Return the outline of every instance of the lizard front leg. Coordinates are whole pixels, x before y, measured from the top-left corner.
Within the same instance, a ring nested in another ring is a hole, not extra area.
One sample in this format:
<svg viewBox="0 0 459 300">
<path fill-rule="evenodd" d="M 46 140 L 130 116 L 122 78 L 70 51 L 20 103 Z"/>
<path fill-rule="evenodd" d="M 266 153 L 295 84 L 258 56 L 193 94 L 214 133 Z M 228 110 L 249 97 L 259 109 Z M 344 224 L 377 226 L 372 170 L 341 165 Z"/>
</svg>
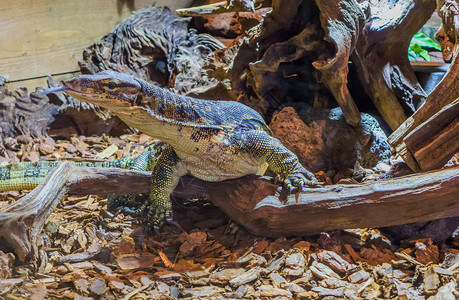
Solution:
<svg viewBox="0 0 459 300">
<path fill-rule="evenodd" d="M 144 152 L 135 158 L 134 160 L 128 168 L 129 170 L 142 171 L 152 171 L 157 162 L 157 161 L 163 150 L 168 145 L 163 142 L 159 141 L 154 144 L 150 146 L 149 150 Z M 130 215 L 136 215 L 137 209 L 135 206 L 138 201 L 144 202 L 145 196 L 143 195 L 110 195 L 108 198 L 107 209 L 114 212 L 118 211 Z M 127 161 L 133 158 L 127 158 L 126 161 Z"/>
<path fill-rule="evenodd" d="M 147 229 L 153 229 L 157 231 L 165 221 L 172 221 L 172 206 L 170 198 L 170 195 L 177 185 L 181 176 L 186 175 L 186 169 L 185 164 L 177 155 L 171 146 L 167 145 L 163 150 L 153 168 L 151 178 L 152 188 L 148 200 L 138 209 L 142 216 L 142 219 L 146 224 Z"/>
<path fill-rule="evenodd" d="M 288 188 L 290 192 L 298 192 L 302 190 L 303 186 L 315 187 L 318 186 L 317 180 L 312 173 L 306 170 L 300 163 L 296 155 L 282 145 L 280 141 L 263 131 L 253 131 L 247 133 L 243 148 L 247 149 L 256 158 L 265 160 L 272 171 L 284 178 L 284 185 Z"/>
</svg>

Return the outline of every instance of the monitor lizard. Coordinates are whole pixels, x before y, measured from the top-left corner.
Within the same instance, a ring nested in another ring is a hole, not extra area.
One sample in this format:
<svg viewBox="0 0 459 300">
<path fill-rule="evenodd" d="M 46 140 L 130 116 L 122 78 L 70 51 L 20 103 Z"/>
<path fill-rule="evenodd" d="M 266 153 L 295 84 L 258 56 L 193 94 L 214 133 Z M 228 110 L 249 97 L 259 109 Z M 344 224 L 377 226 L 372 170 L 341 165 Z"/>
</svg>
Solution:
<svg viewBox="0 0 459 300">
<path fill-rule="evenodd" d="M 129 75 L 111 71 L 105 71 L 92 75 L 78 75 L 63 82 L 63 86 L 52 91 L 63 91 L 75 98 L 107 109 L 117 116 L 129 126 L 136 128 L 146 134 L 168 144 L 162 150 L 152 171 L 151 180 L 152 188 L 148 199 L 137 209 L 141 219 L 149 228 L 158 230 L 164 222 L 172 220 L 172 208 L 170 195 L 178 183 L 181 176 L 188 174 L 205 181 L 215 182 L 242 177 L 249 174 L 263 174 L 268 167 L 282 178 L 284 186 L 291 192 L 300 192 L 304 186 L 317 187 L 318 183 L 313 174 L 305 169 L 299 162 L 297 157 L 276 139 L 260 114 L 246 105 L 233 101 L 216 100 L 202 100 L 176 94 Z"/>
</svg>

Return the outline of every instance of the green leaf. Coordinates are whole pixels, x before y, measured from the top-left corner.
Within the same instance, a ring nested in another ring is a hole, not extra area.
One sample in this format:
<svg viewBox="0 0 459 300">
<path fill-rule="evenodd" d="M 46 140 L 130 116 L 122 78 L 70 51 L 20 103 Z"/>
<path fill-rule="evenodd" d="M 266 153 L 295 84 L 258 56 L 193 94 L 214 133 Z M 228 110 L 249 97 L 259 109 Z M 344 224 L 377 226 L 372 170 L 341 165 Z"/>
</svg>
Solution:
<svg viewBox="0 0 459 300">
<path fill-rule="evenodd" d="M 420 54 L 422 51 L 423 50 L 421 46 L 417 44 L 412 44 L 410 47 L 411 50 L 417 54 Z"/>
<path fill-rule="evenodd" d="M 413 37 L 411 41 L 409 46 L 408 53 L 409 58 L 413 60 L 417 59 L 421 57 L 427 61 L 431 61 L 428 52 L 434 50 L 441 51 L 440 45 L 435 41 L 428 37 L 424 34 L 418 31 Z"/>
<path fill-rule="evenodd" d="M 439 44 L 435 41 L 428 37 L 424 34 L 420 32 L 417 32 L 413 37 L 410 44 L 416 44 L 427 50 L 436 50 L 441 51 L 441 48 Z"/>
<path fill-rule="evenodd" d="M 418 54 L 427 61 L 430 61 L 430 55 L 429 55 L 427 50 L 422 49 L 422 51 Z"/>
<path fill-rule="evenodd" d="M 419 56 L 418 54 L 413 51 L 414 50 L 409 49 L 408 51 L 408 55 L 410 60 L 416 60 Z"/>
</svg>

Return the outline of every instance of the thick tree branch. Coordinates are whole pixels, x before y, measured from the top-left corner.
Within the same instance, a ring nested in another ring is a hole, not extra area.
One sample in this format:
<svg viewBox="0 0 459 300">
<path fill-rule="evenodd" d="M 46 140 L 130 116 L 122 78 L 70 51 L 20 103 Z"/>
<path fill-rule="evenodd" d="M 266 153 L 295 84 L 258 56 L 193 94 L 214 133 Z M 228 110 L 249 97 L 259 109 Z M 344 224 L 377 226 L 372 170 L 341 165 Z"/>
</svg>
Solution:
<svg viewBox="0 0 459 300">
<path fill-rule="evenodd" d="M 177 197 L 203 197 L 223 210 L 231 218 L 255 234 L 267 236 L 294 235 L 311 234 L 329 230 L 362 227 L 378 227 L 450 217 L 459 215 L 459 203 L 456 198 L 459 193 L 459 167 L 356 185 L 333 185 L 318 189 L 308 189 L 300 194 L 297 203 L 294 195 L 286 196 L 279 195 L 278 190 L 279 186 L 272 183 L 269 178 L 252 175 L 243 178 L 214 183 L 204 182 L 191 177 L 184 177 L 174 193 Z M 150 177 L 148 173 L 117 169 L 91 168 L 76 167 L 68 163 L 63 163 L 49 174 L 45 181 L 30 193 L 0 212 L 0 235 L 13 247 L 20 260 L 37 258 L 37 239 L 47 218 L 65 193 L 81 194 L 144 193 L 150 190 Z"/>
<path fill-rule="evenodd" d="M 406 54 L 412 37 L 430 17 L 435 8 L 435 0 L 403 0 L 393 4 L 387 1 L 374 1 L 371 6 L 370 13 L 364 29 L 357 42 L 356 49 L 353 55 L 353 61 L 356 65 L 360 79 L 366 91 L 385 120 L 393 130 L 397 129 L 406 119 L 408 115 L 412 114 L 425 99 L 426 95 L 416 78 Z"/>
<path fill-rule="evenodd" d="M 331 56 L 322 55 L 317 61 L 313 62 L 313 66 L 321 72 L 321 79 L 332 93 L 342 110 L 347 122 L 353 126 L 358 126 L 360 122 L 360 113 L 347 87 L 348 67 L 349 58 L 354 49 L 359 36 L 364 26 L 365 20 L 365 16 L 357 2 L 337 0 L 331 1 L 315 0 L 320 12 L 320 21 L 325 33 L 324 39 L 335 46 L 336 52 Z"/>
</svg>

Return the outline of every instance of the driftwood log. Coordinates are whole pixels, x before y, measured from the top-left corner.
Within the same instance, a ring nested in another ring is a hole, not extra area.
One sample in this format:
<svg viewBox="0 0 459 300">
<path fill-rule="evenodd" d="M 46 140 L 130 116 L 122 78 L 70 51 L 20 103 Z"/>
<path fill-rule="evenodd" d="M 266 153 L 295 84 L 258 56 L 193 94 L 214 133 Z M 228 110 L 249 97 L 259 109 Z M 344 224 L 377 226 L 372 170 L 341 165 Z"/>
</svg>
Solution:
<svg viewBox="0 0 459 300">
<path fill-rule="evenodd" d="M 317 0 L 316 3 L 320 11 L 320 19 L 322 28 L 325 30 L 325 40 L 334 45 L 336 49 L 334 57 L 324 56 L 313 62 L 313 66 L 321 73 L 321 80 L 328 88 L 331 92 L 341 108 L 348 124 L 358 126 L 360 122 L 360 112 L 351 95 L 347 87 L 348 67 L 349 58 L 354 50 L 360 34 L 364 26 L 365 20 L 365 15 L 357 2 L 336 0 L 333 1 Z"/>
<path fill-rule="evenodd" d="M 130 17 L 118 25 L 98 42 L 83 51 L 83 60 L 79 62 L 82 73 L 95 73 L 106 70 L 112 70 L 136 76 L 159 86 L 172 89 L 178 93 L 187 93 L 192 89 L 215 84 L 217 83 L 201 75 L 201 69 L 208 54 L 215 50 L 223 48 L 223 44 L 208 34 L 198 34 L 194 31 L 188 29 L 189 18 L 180 18 L 166 7 L 154 6 L 134 12 Z"/>
<path fill-rule="evenodd" d="M 238 179 L 215 183 L 204 182 L 191 177 L 184 177 L 174 193 L 178 197 L 203 197 L 220 208 L 232 219 L 254 234 L 273 237 L 284 235 L 307 235 L 337 229 L 387 226 L 450 217 L 459 215 L 459 203 L 456 198 L 459 193 L 459 167 L 356 185 L 333 185 L 315 189 L 307 189 L 300 194 L 297 203 L 294 195 L 287 195 L 279 191 L 279 185 L 272 183 L 270 178 L 253 175 Z M 150 188 L 150 173 L 115 169 L 77 167 L 69 163 L 63 163 L 51 172 L 45 180 L 36 189 L 13 204 L 0 210 L 0 237 L 10 244 L 21 261 L 28 259 L 34 260 L 38 258 L 39 237 L 45 222 L 65 193 L 80 194 L 112 194 L 147 193 Z"/>
<path fill-rule="evenodd" d="M 352 1 L 344 0 L 322 1 L 291 0 L 287 6 L 283 1 L 273 0 L 271 13 L 267 14 L 262 23 L 252 29 L 244 36 L 234 42 L 232 46 L 218 53 L 214 59 L 210 58 L 207 70 L 209 75 L 219 79 L 227 78 L 231 80 L 233 97 L 257 110 L 269 120 L 273 112 L 287 102 L 305 102 L 317 108 L 336 106 L 334 99 L 342 109 L 348 123 L 352 125 L 358 124 L 360 116 L 359 109 L 368 108 L 367 99 L 371 99 L 386 122 L 394 130 L 404 122 L 421 104 L 427 96 L 418 82 L 406 54 L 411 38 L 429 18 L 435 9 L 435 0 L 370 1 Z M 354 89 L 352 95 L 348 87 L 348 81 L 355 85 L 360 85 L 361 89 Z M 349 73 L 349 61 L 357 72 Z"/>
</svg>

